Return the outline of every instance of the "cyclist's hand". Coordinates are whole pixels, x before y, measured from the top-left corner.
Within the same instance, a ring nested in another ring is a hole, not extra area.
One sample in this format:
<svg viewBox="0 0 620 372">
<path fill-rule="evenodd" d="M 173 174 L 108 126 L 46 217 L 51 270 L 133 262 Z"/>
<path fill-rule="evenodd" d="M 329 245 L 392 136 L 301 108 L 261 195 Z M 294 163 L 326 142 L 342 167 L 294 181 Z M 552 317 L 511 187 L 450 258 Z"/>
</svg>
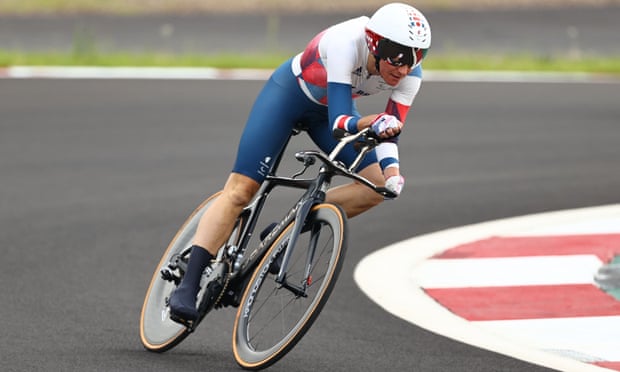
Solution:
<svg viewBox="0 0 620 372">
<path fill-rule="evenodd" d="M 399 134 L 403 125 L 395 116 L 384 113 L 377 116 L 370 124 L 371 128 L 377 136 L 384 139 L 393 137 Z"/>
<path fill-rule="evenodd" d="M 391 176 L 386 179 L 386 182 L 385 187 L 392 192 L 398 196 L 401 192 L 403 188 L 405 180 L 401 175 L 394 175 L 396 176 Z"/>
</svg>

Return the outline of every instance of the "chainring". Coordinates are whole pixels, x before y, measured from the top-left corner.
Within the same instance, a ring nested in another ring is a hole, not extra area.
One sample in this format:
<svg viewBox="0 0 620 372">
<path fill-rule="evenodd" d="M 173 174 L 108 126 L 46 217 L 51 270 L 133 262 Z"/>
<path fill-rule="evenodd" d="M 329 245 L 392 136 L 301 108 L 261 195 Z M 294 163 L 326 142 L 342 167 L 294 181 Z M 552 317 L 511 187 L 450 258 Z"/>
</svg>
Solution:
<svg viewBox="0 0 620 372">
<path fill-rule="evenodd" d="M 221 262 L 215 263 L 211 272 L 204 280 L 206 284 L 199 303 L 198 310 L 201 319 L 210 311 L 218 305 L 226 291 L 230 280 L 231 266 L 227 259 Z"/>
</svg>

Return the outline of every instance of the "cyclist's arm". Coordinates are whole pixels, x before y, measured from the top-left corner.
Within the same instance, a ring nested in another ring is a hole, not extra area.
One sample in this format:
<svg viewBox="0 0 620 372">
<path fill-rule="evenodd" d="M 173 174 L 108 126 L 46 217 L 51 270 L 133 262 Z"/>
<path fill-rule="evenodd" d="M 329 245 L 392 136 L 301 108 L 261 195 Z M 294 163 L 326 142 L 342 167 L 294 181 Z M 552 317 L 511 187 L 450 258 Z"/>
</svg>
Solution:
<svg viewBox="0 0 620 372">
<path fill-rule="evenodd" d="M 407 76 L 392 93 L 387 103 L 385 112 L 396 117 L 404 124 L 411 106 L 421 86 L 422 78 L 422 67 L 419 65 L 410 72 Z"/>
<path fill-rule="evenodd" d="M 353 110 L 353 106 L 351 94 L 351 84 L 346 82 L 333 82 L 329 81 L 328 86 L 329 108 L 329 118 L 334 130 L 339 129 L 344 130 L 350 133 L 355 133 L 360 130 L 370 126 L 377 115 L 370 115 L 362 117 Z M 421 86 L 421 66 L 418 66 L 407 76 L 396 90 L 394 90 L 388 101 L 385 112 L 396 117 L 404 124 L 411 105 Z M 399 137 L 393 137 L 389 142 L 397 143 Z"/>
<path fill-rule="evenodd" d="M 398 88 L 394 90 L 387 103 L 385 113 L 392 115 L 399 119 L 404 126 L 411 106 L 420 88 L 422 79 L 422 67 L 417 65 L 401 83 Z M 398 140 L 399 136 L 395 136 L 388 139 L 381 143 L 376 149 L 377 158 L 386 178 L 391 176 L 398 175 L 399 165 Z"/>
<path fill-rule="evenodd" d="M 352 94 L 352 90 L 351 71 L 356 69 L 358 61 L 358 52 L 355 40 L 341 35 L 330 35 L 327 37 L 331 37 L 328 42 L 324 44 L 324 48 L 323 52 L 326 63 L 328 110 L 329 122 L 331 123 L 333 130 L 340 129 L 350 133 L 356 133 L 358 130 L 358 123 L 360 116 L 354 106 Z"/>
<path fill-rule="evenodd" d="M 327 88 L 328 102 L 328 110 L 329 120 L 332 125 L 333 130 L 339 129 L 350 133 L 354 133 L 358 132 L 358 124 L 360 117 L 354 110 L 353 99 L 351 93 L 352 88 L 350 83 L 328 82 Z"/>
<path fill-rule="evenodd" d="M 353 100 L 351 94 L 351 84 L 328 82 L 328 88 L 329 106 L 328 110 L 329 114 L 329 118 L 334 130 L 340 129 L 353 134 L 370 126 L 378 114 L 374 114 L 365 116 L 361 116 L 354 107 Z"/>
</svg>

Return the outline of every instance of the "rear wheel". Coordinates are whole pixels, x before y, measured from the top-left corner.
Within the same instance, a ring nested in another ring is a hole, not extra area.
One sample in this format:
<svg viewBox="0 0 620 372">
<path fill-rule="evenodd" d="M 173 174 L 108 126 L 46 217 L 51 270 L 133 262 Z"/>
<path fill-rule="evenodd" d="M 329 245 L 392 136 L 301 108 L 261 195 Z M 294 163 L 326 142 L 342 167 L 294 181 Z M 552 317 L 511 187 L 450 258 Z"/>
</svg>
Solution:
<svg viewBox="0 0 620 372">
<path fill-rule="evenodd" d="M 344 213 L 338 206 L 331 204 L 321 204 L 314 207 L 300 236 L 291 254 L 286 271 L 286 285 L 277 284 L 274 263 L 288 248 L 288 242 L 293 229 L 293 223 L 287 226 L 271 246 L 253 274 L 244 292 L 235 320 L 233 334 L 233 353 L 238 364 L 245 369 L 260 369 L 270 366 L 290 351 L 312 325 L 325 304 L 334 286 L 341 268 L 346 248 L 346 221 Z"/>
<path fill-rule="evenodd" d="M 153 275 L 143 303 L 140 320 L 140 334 L 142 343 L 147 350 L 158 352 L 163 352 L 172 348 L 181 342 L 191 332 L 188 328 L 171 320 L 169 316 L 168 298 L 179 282 L 184 272 L 189 255 L 189 249 L 200 219 L 206 210 L 220 194 L 216 193 L 200 204 L 188 218 L 171 241 Z M 199 300 L 206 291 L 202 290 L 199 294 Z"/>
</svg>

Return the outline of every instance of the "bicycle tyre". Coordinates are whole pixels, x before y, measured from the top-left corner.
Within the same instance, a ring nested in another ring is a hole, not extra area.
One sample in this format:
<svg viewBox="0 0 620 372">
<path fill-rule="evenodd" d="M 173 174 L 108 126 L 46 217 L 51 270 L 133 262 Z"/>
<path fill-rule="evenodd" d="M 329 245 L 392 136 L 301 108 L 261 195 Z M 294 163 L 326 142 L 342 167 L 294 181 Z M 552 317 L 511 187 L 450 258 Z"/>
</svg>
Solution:
<svg viewBox="0 0 620 372">
<path fill-rule="evenodd" d="M 169 309 L 165 300 L 176 287 L 175 284 L 163 279 L 160 272 L 175 254 L 179 254 L 190 246 L 199 221 L 202 215 L 215 199 L 219 196 L 220 191 L 203 201 L 189 216 L 172 239 L 155 270 L 145 296 L 140 317 L 140 335 L 142 344 L 147 350 L 155 352 L 164 352 L 179 344 L 191 333 L 186 327 L 169 319 Z"/>
<path fill-rule="evenodd" d="M 323 203 L 313 208 L 292 252 L 287 272 L 287 280 L 297 280 L 308 285 L 307 290 L 308 297 L 299 296 L 275 282 L 275 275 L 268 272 L 278 253 L 287 243 L 293 227 L 293 222 L 288 225 L 270 247 L 252 275 L 246 287 L 235 319 L 233 333 L 233 351 L 236 362 L 244 369 L 256 370 L 268 367 L 278 361 L 295 346 L 312 325 L 323 308 L 336 282 L 342 266 L 346 249 L 347 224 L 345 215 L 341 208 L 333 204 Z M 311 263 L 312 269 L 309 277 L 297 271 L 308 266 L 301 261 L 308 259 L 309 245 L 313 241 L 312 236 L 317 237 L 315 253 Z"/>
</svg>

